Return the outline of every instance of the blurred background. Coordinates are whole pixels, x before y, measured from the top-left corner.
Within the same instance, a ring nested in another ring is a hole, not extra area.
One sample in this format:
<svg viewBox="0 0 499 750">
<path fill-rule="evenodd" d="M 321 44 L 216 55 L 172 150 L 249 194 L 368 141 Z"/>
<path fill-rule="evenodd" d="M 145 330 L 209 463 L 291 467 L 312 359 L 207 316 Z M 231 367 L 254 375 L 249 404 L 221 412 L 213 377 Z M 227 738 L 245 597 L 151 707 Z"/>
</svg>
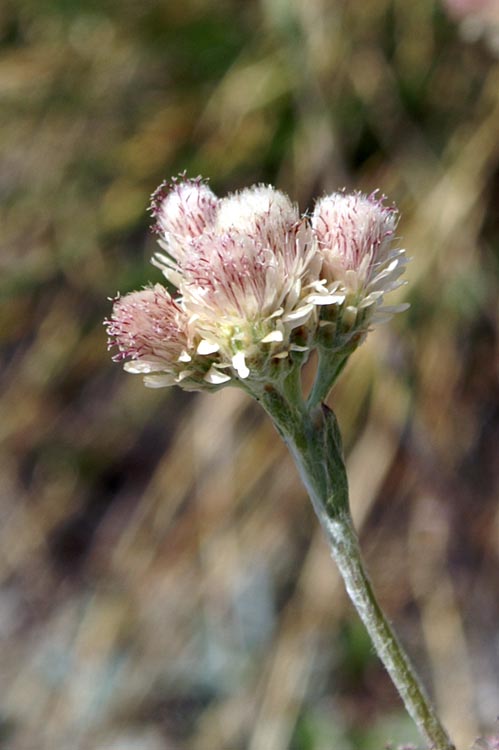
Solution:
<svg viewBox="0 0 499 750">
<path fill-rule="evenodd" d="M 419 740 L 347 600 L 294 467 L 261 410 L 235 389 L 201 396 L 174 389 L 151 391 L 109 359 L 102 319 L 111 312 L 108 298 L 162 278 L 149 261 L 157 243 L 149 231 L 148 199 L 158 182 L 185 169 L 190 176 L 205 175 L 219 194 L 261 181 L 273 183 L 309 210 L 314 197 L 343 186 L 370 191 L 378 187 L 401 208 L 400 234 L 412 260 L 407 285 L 392 301 L 410 300 L 411 309 L 374 333 L 354 356 L 330 398 L 344 432 L 354 515 L 379 596 L 434 696 L 460 750 L 470 747 L 477 735 L 496 733 L 499 708 L 499 388 L 498 379 L 499 203 L 499 10 L 494 0 L 455 0 L 446 7 L 437 0 L 182 0 L 4 0 L 0 7 L 1 289 L 0 534 L 0 747 L 9 750 L 374 750 Z"/>
</svg>

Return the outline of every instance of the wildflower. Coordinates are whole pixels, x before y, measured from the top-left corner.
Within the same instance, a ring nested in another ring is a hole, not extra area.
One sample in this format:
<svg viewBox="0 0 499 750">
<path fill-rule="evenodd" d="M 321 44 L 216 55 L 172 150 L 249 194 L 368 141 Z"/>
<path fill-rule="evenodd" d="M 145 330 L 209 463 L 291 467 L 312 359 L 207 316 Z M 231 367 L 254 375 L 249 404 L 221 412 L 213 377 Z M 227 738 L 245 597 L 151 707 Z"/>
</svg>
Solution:
<svg viewBox="0 0 499 750">
<path fill-rule="evenodd" d="M 159 244 L 166 251 L 167 255 L 159 253 L 154 257 L 152 262 L 163 270 L 168 279 L 177 287 L 181 281 L 176 269 L 176 264 L 181 263 L 193 240 L 213 225 L 217 212 L 219 200 L 207 185 L 199 178 L 180 181 L 176 178 L 170 183 L 162 183 L 152 195 L 150 210 L 156 220 L 154 228 L 159 237 Z"/>
<path fill-rule="evenodd" d="M 123 297 L 118 296 L 115 300 L 111 317 L 105 321 L 109 338 L 109 348 L 117 347 L 118 351 L 112 358 L 116 361 L 124 361 L 124 369 L 132 374 L 145 374 L 145 384 L 151 387 L 158 387 L 180 383 L 194 373 L 189 367 L 193 357 L 189 351 L 187 318 L 179 304 L 173 300 L 167 290 L 158 283 L 153 287 L 131 293 Z"/>
<path fill-rule="evenodd" d="M 152 260 L 175 289 L 173 296 L 159 284 L 116 300 L 107 326 L 111 345 L 119 348 L 115 359 L 126 360 L 126 371 L 146 374 L 145 383 L 154 387 L 176 383 L 185 388 L 217 387 L 228 383 L 267 382 L 285 376 L 293 366 L 299 366 L 319 342 L 320 328 L 334 323 L 334 350 L 361 340 L 371 323 L 397 308 L 381 307 L 384 294 L 399 285 L 405 261 L 403 251 L 391 248 L 397 213 L 373 196 L 333 194 L 318 201 L 310 221 L 285 194 L 267 185 L 258 185 L 219 199 L 202 180 L 181 178 L 160 186 L 153 195 L 151 208 L 161 249 Z"/>
<path fill-rule="evenodd" d="M 288 196 L 270 186 L 258 185 L 233 194 L 220 201 L 216 222 L 217 229 L 220 233 L 234 231 L 243 232 L 256 237 L 262 242 L 267 241 L 271 246 L 275 246 L 280 239 L 280 235 L 299 222 L 300 216 L 297 205 L 292 203 Z"/>
<path fill-rule="evenodd" d="M 256 186 L 219 201 L 201 180 L 184 180 L 154 193 L 152 206 L 163 251 L 153 260 L 176 290 L 173 295 L 159 284 L 115 300 L 111 317 L 106 323 L 111 346 L 117 346 L 116 360 L 124 360 L 127 371 L 146 374 L 146 384 L 154 387 L 178 383 L 184 388 L 212 388 L 231 383 L 244 387 L 261 403 L 290 449 L 348 591 L 391 678 L 429 746 L 439 750 L 455 749 L 378 603 L 361 559 L 358 541 L 349 512 L 348 484 L 337 418 L 324 402 L 335 377 L 352 351 L 380 310 L 384 294 L 397 286 L 404 264 L 403 251 L 391 248 L 397 215 L 373 196 L 334 194 L 318 201 L 310 223 L 284 194 L 268 186 Z M 318 348 L 318 362 L 314 385 L 306 398 L 300 387 L 300 366 L 311 349 Z M 332 348 L 326 349 L 327 338 L 321 335 L 321 328 L 333 330 Z M 343 334 L 348 325 L 355 332 L 351 338 Z"/>
<path fill-rule="evenodd" d="M 201 338 L 197 351 L 199 355 L 219 354 L 215 367 L 223 371 L 229 379 L 234 372 L 243 381 L 252 374 L 260 379 L 275 361 L 288 357 L 290 351 L 308 350 L 307 336 L 302 327 L 308 323 L 314 328 L 314 305 L 305 300 L 305 288 L 318 274 L 320 262 L 310 227 L 305 220 L 300 220 L 298 209 L 283 193 L 268 186 L 255 186 L 220 200 L 214 211 L 211 203 L 209 217 L 196 237 L 191 230 L 181 252 L 177 252 L 174 262 L 161 254 L 154 261 L 171 281 L 173 270 L 185 308 L 194 316 L 197 331 Z M 169 218 L 171 199 L 168 195 L 160 208 L 164 224 L 171 225 Z"/>
<path fill-rule="evenodd" d="M 407 261 L 404 250 L 392 246 L 398 218 L 395 208 L 386 206 L 374 193 L 368 196 L 360 193 L 347 194 L 340 192 L 325 197 L 318 201 L 312 216 L 312 224 L 323 262 L 321 276 L 325 287 L 336 291 L 341 289 L 344 295 L 342 306 L 343 319 L 350 328 L 357 324 L 368 325 L 388 319 L 392 313 L 407 309 L 407 305 L 392 307 L 383 306 L 384 295 L 404 283 L 399 278 L 403 272 Z"/>
</svg>

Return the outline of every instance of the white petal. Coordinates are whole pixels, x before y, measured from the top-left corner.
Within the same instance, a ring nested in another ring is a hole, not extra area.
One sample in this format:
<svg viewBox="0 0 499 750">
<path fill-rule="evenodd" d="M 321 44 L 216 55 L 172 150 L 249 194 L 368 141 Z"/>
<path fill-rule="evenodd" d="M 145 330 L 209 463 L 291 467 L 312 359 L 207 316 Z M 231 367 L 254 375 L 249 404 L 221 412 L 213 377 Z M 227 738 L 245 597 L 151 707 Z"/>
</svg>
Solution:
<svg viewBox="0 0 499 750">
<path fill-rule="evenodd" d="M 156 373 L 158 374 L 148 375 L 144 378 L 144 385 L 149 388 L 159 388 L 164 387 L 171 386 L 175 384 L 175 378 L 171 374 L 165 373 Z"/>
<path fill-rule="evenodd" d="M 261 343 L 265 343 L 282 342 L 284 339 L 283 333 L 279 330 L 275 330 L 268 334 L 263 338 L 261 339 Z"/>
<path fill-rule="evenodd" d="M 394 290 L 400 287 L 408 284 L 408 282 L 404 280 L 400 279 L 384 282 L 382 285 L 382 294 L 385 294 Z M 369 285 L 368 289 L 371 289 L 371 286 Z"/>
<path fill-rule="evenodd" d="M 205 381 L 211 384 L 216 385 L 224 383 L 230 380 L 230 377 L 222 373 L 213 366 L 209 370 L 204 377 Z"/>
<path fill-rule="evenodd" d="M 124 363 L 123 367 L 126 372 L 134 374 L 145 374 L 153 372 L 159 368 L 153 366 L 151 363 L 144 361 L 137 360 L 133 360 Z"/>
<path fill-rule="evenodd" d="M 282 307 L 280 307 L 272 313 L 269 317 L 269 319 L 274 319 L 272 318 L 278 317 L 282 315 L 284 311 Z"/>
<path fill-rule="evenodd" d="M 191 357 L 188 353 L 187 351 L 183 351 L 178 358 L 178 361 L 181 362 L 190 362 L 192 358 Z"/>
<path fill-rule="evenodd" d="M 203 339 L 199 344 L 197 348 L 197 353 L 201 355 L 208 355 L 217 352 L 220 348 L 219 344 Z"/>
<path fill-rule="evenodd" d="M 306 321 L 310 315 L 314 308 L 313 304 L 307 304 L 293 311 L 287 313 L 282 317 L 283 322 L 290 323 L 295 327 Z"/>
<path fill-rule="evenodd" d="M 384 292 L 379 291 L 369 293 L 359 304 L 357 308 L 362 309 L 368 307 L 375 303 L 378 299 L 382 297 Z"/>
<path fill-rule="evenodd" d="M 289 292 L 287 298 L 287 304 L 292 307 L 298 300 L 300 296 L 301 290 L 301 280 L 297 278 Z"/>
<path fill-rule="evenodd" d="M 377 325 L 382 324 L 391 320 L 393 316 L 390 314 L 385 314 L 376 312 L 370 319 L 370 324 L 375 324 Z"/>
<path fill-rule="evenodd" d="M 162 270 L 165 265 L 170 268 L 175 266 L 174 262 L 170 256 L 164 253 L 156 252 L 151 259 L 151 263 Z M 159 244 L 163 249 L 168 250 L 168 245 L 163 241 L 159 239 Z"/>
<path fill-rule="evenodd" d="M 151 259 L 151 264 L 160 269 L 165 277 L 176 287 L 178 288 L 182 281 L 182 275 L 176 270 L 174 265 L 171 260 L 167 256 L 157 252 Z"/>
<path fill-rule="evenodd" d="M 232 364 L 241 379 L 245 379 L 250 375 L 250 371 L 247 366 L 245 360 L 245 355 L 243 351 L 240 351 L 232 357 Z"/>
<path fill-rule="evenodd" d="M 317 280 L 310 283 L 307 287 L 319 292 L 324 292 L 326 291 L 325 287 L 326 283 L 327 283 L 325 279 L 321 279 L 323 280 Z"/>
<path fill-rule="evenodd" d="M 325 293 L 323 294 L 311 295 L 307 296 L 306 301 L 314 305 L 319 305 L 342 304 L 345 299 L 345 295 L 340 293 L 331 294 Z"/>
<path fill-rule="evenodd" d="M 393 281 L 402 275 L 405 270 L 405 266 L 397 261 L 395 261 L 394 265 L 381 271 L 376 275 L 373 278 L 369 283 L 369 288 L 373 288 L 380 287 L 385 288 L 389 279 Z"/>
</svg>

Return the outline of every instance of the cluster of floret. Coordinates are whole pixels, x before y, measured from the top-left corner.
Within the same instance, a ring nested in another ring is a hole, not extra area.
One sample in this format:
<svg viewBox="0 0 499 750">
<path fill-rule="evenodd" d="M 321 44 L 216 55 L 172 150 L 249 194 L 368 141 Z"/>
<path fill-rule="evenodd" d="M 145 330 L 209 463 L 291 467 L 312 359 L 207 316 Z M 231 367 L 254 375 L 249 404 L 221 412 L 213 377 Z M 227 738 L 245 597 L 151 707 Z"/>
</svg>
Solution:
<svg viewBox="0 0 499 750">
<path fill-rule="evenodd" d="M 145 384 L 153 388 L 177 384 L 188 390 L 255 381 L 262 382 L 304 360 L 319 342 L 327 340 L 332 348 L 355 347 L 375 323 L 406 307 L 385 307 L 383 295 L 399 286 L 407 259 L 403 250 L 393 246 L 398 213 L 375 194 L 337 192 L 319 199 L 311 216 L 301 216 L 297 206 L 282 192 L 270 186 L 258 185 L 219 199 L 202 179 L 180 178 L 162 186 L 153 194 L 151 207 L 161 248 L 152 261 L 165 275 L 169 287 L 157 284 L 115 299 L 112 314 L 106 322 L 110 346 L 116 348 L 115 360 L 122 361 L 127 372 L 144 374 Z"/>
</svg>

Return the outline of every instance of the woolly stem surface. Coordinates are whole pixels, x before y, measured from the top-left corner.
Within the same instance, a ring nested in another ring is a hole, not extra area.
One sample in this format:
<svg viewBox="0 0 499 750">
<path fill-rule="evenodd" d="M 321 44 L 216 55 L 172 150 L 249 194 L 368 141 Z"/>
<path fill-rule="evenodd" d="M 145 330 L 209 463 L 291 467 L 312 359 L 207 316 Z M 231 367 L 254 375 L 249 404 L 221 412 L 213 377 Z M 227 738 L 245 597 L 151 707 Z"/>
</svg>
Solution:
<svg viewBox="0 0 499 750">
<path fill-rule="evenodd" d="M 343 578 L 348 593 L 369 634 L 378 655 L 388 672 L 415 724 L 432 750 L 456 750 L 438 717 L 435 708 L 426 693 L 410 660 L 394 632 L 377 600 L 363 562 L 357 536 L 350 516 L 347 477 L 342 452 L 341 437 L 334 413 L 324 403 L 307 407 L 300 398 L 289 399 L 290 391 L 267 386 L 259 393 L 254 395 L 271 417 L 278 431 L 286 443 L 293 457 L 327 539 L 331 553 Z"/>
</svg>

